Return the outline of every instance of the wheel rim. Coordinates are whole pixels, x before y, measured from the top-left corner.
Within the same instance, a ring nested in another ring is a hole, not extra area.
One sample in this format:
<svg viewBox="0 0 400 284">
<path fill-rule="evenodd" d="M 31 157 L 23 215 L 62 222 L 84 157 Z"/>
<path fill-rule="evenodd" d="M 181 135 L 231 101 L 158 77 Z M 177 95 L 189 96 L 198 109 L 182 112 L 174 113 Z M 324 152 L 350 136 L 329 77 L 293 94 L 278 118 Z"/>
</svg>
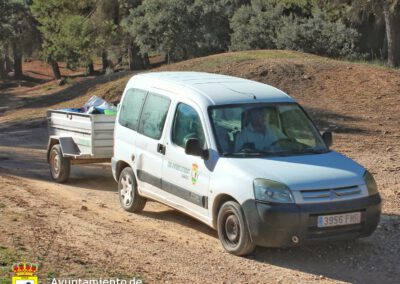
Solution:
<svg viewBox="0 0 400 284">
<path fill-rule="evenodd" d="M 58 176 L 60 171 L 61 165 L 61 161 L 59 155 L 53 151 L 52 154 L 52 160 L 51 158 L 52 164 L 52 168 L 53 174 L 54 176 Z"/>
<path fill-rule="evenodd" d="M 225 232 L 226 240 L 232 245 L 237 245 L 239 241 L 240 237 L 240 224 L 238 219 L 236 215 L 232 214 L 228 216 L 227 217 L 225 221 Z"/>
<path fill-rule="evenodd" d="M 124 175 L 121 180 L 121 185 L 122 187 L 120 191 L 120 195 L 122 203 L 126 206 L 128 206 L 132 201 L 132 194 L 133 186 L 131 177 L 128 175 Z"/>
</svg>

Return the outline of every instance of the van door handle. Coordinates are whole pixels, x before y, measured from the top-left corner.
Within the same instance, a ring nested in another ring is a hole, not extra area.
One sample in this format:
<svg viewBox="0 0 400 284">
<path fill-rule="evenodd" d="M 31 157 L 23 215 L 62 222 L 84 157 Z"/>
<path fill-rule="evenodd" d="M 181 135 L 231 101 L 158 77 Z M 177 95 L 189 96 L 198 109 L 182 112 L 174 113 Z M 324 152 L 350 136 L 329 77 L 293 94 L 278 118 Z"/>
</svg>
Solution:
<svg viewBox="0 0 400 284">
<path fill-rule="evenodd" d="M 166 146 L 162 144 L 159 143 L 157 146 L 157 152 L 162 154 L 165 155 L 166 150 Z"/>
</svg>

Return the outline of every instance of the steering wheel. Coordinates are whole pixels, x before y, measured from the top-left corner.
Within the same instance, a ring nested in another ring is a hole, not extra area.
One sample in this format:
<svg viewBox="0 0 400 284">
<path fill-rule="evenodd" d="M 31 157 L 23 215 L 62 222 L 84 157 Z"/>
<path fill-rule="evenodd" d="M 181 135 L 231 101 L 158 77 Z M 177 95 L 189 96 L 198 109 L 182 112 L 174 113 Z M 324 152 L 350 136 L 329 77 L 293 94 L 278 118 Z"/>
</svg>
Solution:
<svg viewBox="0 0 400 284">
<path fill-rule="evenodd" d="M 196 133 L 193 132 L 188 134 L 183 138 L 184 146 L 188 140 L 191 139 L 198 139 L 198 137 L 197 133 Z"/>
<path fill-rule="evenodd" d="M 273 142 L 270 146 L 274 146 L 279 143 L 283 142 L 287 142 L 299 144 L 298 143 L 296 140 L 289 138 L 281 138 Z"/>
<path fill-rule="evenodd" d="M 254 143 L 244 143 L 240 149 L 239 152 L 247 153 L 249 152 L 253 152 L 255 150 L 255 146 Z"/>
</svg>

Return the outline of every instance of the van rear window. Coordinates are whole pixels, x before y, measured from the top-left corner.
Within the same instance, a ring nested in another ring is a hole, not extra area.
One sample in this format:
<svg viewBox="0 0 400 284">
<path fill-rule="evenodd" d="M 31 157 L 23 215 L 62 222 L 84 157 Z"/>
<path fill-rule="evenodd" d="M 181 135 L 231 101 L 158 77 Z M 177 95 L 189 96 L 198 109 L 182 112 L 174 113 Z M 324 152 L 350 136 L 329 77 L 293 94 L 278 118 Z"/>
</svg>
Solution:
<svg viewBox="0 0 400 284">
<path fill-rule="evenodd" d="M 119 118 L 119 123 L 124 126 L 133 130 L 137 130 L 139 122 L 140 115 L 143 104 L 147 94 L 147 91 L 136 89 L 129 89 L 126 93 L 123 101 L 121 104 L 121 108 Z"/>
<path fill-rule="evenodd" d="M 166 118 L 170 104 L 170 100 L 166 97 L 150 92 L 145 102 L 140 120 L 139 132 L 144 135 L 157 140 L 160 139 L 164 126 Z"/>
</svg>

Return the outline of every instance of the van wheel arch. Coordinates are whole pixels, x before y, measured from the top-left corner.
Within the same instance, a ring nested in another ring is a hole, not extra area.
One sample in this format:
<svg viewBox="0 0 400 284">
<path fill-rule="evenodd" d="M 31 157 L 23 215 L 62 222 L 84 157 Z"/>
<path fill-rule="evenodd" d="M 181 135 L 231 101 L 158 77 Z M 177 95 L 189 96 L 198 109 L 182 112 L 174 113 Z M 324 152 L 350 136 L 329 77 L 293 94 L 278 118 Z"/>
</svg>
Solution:
<svg viewBox="0 0 400 284">
<path fill-rule="evenodd" d="M 123 161 L 118 161 L 116 168 L 116 177 L 117 181 L 119 180 L 121 172 L 127 167 L 129 167 L 131 166 L 127 163 Z"/>
<path fill-rule="evenodd" d="M 219 211 L 223 204 L 227 202 L 228 201 L 233 201 L 239 203 L 238 201 L 231 196 L 227 194 L 220 194 L 214 199 L 212 213 L 212 224 L 214 229 L 217 229 L 217 223 L 218 215 Z"/>
</svg>

